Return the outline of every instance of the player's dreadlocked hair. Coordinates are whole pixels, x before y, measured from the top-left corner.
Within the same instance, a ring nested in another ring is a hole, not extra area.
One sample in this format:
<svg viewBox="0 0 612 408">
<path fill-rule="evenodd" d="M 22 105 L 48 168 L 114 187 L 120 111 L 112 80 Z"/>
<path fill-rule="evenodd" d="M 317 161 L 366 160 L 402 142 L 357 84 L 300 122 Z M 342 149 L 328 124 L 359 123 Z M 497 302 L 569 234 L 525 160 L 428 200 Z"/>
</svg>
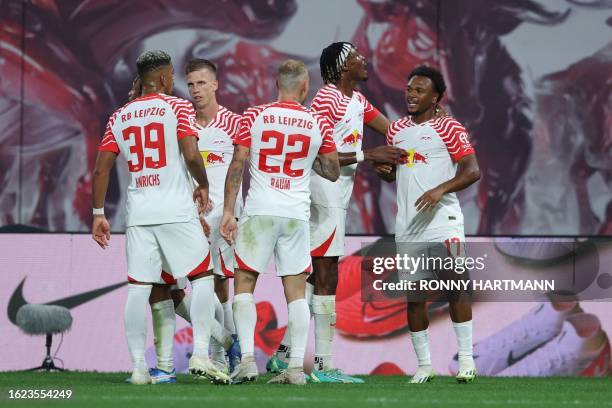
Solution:
<svg viewBox="0 0 612 408">
<path fill-rule="evenodd" d="M 336 42 L 323 49 L 320 59 L 320 66 L 321 76 L 325 84 L 333 84 L 339 81 L 342 73 L 342 67 L 346 61 L 351 52 L 356 50 L 353 44 L 346 42 Z"/>
<path fill-rule="evenodd" d="M 422 76 L 430 79 L 432 82 L 434 90 L 439 94 L 438 102 L 441 100 L 444 94 L 446 87 L 444 79 L 440 71 L 434 68 L 424 65 L 416 67 L 408 76 L 408 81 L 415 76 Z"/>
<path fill-rule="evenodd" d="M 141 54 L 138 58 L 136 62 L 138 74 L 141 79 L 147 74 L 154 71 L 163 66 L 171 64 L 171 58 L 169 54 L 164 51 L 160 50 L 154 50 L 150 51 L 147 51 Z"/>
</svg>

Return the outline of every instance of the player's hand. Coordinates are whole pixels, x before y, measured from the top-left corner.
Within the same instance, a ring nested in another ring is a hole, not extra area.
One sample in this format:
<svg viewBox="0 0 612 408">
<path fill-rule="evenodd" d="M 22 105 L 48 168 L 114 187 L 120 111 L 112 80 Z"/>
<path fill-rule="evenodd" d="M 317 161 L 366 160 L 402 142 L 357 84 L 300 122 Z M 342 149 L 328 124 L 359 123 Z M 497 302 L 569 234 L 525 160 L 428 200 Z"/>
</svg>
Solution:
<svg viewBox="0 0 612 408">
<path fill-rule="evenodd" d="M 196 203 L 198 207 L 198 213 L 204 213 L 209 204 L 208 193 L 208 188 L 203 187 L 199 186 L 194 189 L 193 195 L 193 199 Z"/>
<path fill-rule="evenodd" d="M 393 146 L 378 146 L 377 148 L 369 149 L 364 151 L 364 155 L 365 159 L 373 162 L 377 162 L 381 164 L 399 164 L 405 162 L 407 159 L 407 155 L 406 151 L 397 147 Z"/>
<path fill-rule="evenodd" d="M 209 200 L 207 205 L 206 208 L 204 208 L 203 214 L 206 215 L 210 214 L 214 206 L 214 204 L 212 200 Z"/>
<path fill-rule="evenodd" d="M 204 214 L 200 213 L 199 215 L 199 219 L 206 237 L 209 238 L 211 233 L 211 228 L 210 226 L 205 219 Z"/>
<path fill-rule="evenodd" d="M 92 227 L 92 237 L 94 241 L 96 241 L 101 248 L 104 249 L 109 246 L 110 234 L 110 225 L 104 215 L 94 215 Z"/>
<path fill-rule="evenodd" d="M 220 231 L 221 235 L 228 244 L 231 245 L 233 244 L 237 236 L 238 228 L 237 222 L 234 214 L 224 213 L 221 222 L 220 227 Z"/>
<path fill-rule="evenodd" d="M 416 200 L 415 205 L 417 211 L 422 212 L 431 212 L 435 207 L 441 199 L 444 194 L 443 190 L 437 187 L 428 191 L 427 191 Z"/>
<path fill-rule="evenodd" d="M 389 164 L 379 163 L 375 162 L 373 165 L 374 169 L 377 174 L 385 175 L 390 174 L 393 170 L 393 166 Z"/>
</svg>

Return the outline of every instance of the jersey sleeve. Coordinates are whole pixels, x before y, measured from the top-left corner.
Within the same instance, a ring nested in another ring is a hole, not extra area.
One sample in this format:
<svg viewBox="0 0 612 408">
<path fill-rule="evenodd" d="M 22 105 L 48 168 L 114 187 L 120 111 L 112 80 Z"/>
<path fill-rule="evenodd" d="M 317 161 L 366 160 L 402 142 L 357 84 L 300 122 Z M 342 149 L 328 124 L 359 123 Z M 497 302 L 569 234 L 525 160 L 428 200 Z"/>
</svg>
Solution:
<svg viewBox="0 0 612 408">
<path fill-rule="evenodd" d="M 464 126 L 453 118 L 444 118 L 433 127 L 438 133 L 444 142 L 451 157 L 454 162 L 459 161 L 462 157 L 476 153 L 469 141 L 467 131 Z"/>
<path fill-rule="evenodd" d="M 228 135 L 231 139 L 233 143 L 235 143 L 237 138 L 240 131 L 241 120 L 242 118 L 240 115 L 236 114 L 232 114 L 228 122 Z"/>
<path fill-rule="evenodd" d="M 105 132 L 100 143 L 98 147 L 98 151 L 107 151 L 112 152 L 119 155 L 120 150 L 115 138 L 112 128 L 114 120 L 114 116 L 109 119 L 109 120 L 106 126 Z"/>
<path fill-rule="evenodd" d="M 178 121 L 177 126 L 177 134 L 178 140 L 191 136 L 198 138 L 197 126 L 195 116 L 196 118 L 196 114 L 192 104 L 187 102 L 182 103 L 175 108 L 175 113 Z"/>
<path fill-rule="evenodd" d="M 244 146 L 250 148 L 251 146 L 251 130 L 256 118 L 258 114 L 258 109 L 251 108 L 246 110 L 241 118 L 238 126 L 238 130 L 236 136 L 234 140 L 234 144 Z"/>
<path fill-rule="evenodd" d="M 380 111 L 371 104 L 365 97 L 366 96 L 362 96 L 362 101 L 364 108 L 364 123 L 366 124 L 370 122 L 380 115 Z"/>
<path fill-rule="evenodd" d="M 316 119 L 321 133 L 322 139 L 322 143 L 318 153 L 323 154 L 330 153 L 336 151 L 336 146 L 333 137 L 333 130 L 327 119 L 325 117 L 316 115 Z"/>
<path fill-rule="evenodd" d="M 397 133 L 402 129 L 401 122 L 401 120 L 397 120 L 393 122 L 392 122 L 388 128 L 387 130 L 386 139 L 387 145 L 392 146 L 394 145 L 394 138 Z"/>
<path fill-rule="evenodd" d="M 341 102 L 335 94 L 324 88 L 322 88 L 315 96 L 311 104 L 310 109 L 314 112 L 322 116 L 327 119 L 329 123 L 333 125 L 339 121 L 338 112 Z"/>
</svg>

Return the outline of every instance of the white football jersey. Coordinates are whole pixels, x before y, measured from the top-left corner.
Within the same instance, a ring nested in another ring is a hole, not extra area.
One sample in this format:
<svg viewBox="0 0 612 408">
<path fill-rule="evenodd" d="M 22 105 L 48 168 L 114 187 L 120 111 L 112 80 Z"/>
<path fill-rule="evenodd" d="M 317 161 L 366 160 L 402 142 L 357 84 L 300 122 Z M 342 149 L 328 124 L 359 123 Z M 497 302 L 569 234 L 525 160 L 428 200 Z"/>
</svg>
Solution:
<svg viewBox="0 0 612 408">
<path fill-rule="evenodd" d="M 234 153 L 234 143 L 238 130 L 241 116 L 232 112 L 224 107 L 220 106 L 215 116 L 207 126 L 203 127 L 198 124 L 198 136 L 199 134 L 198 146 L 204 162 L 209 183 L 209 198 L 213 205 L 213 209 L 207 218 L 215 218 L 221 216 L 223 207 L 225 181 L 228 169 Z M 243 199 L 240 191 L 237 198 L 235 212 L 237 218 L 240 214 L 243 206 Z"/>
<path fill-rule="evenodd" d="M 354 91 L 352 97 L 345 96 L 336 86 L 329 84 L 319 90 L 312 101 L 311 110 L 324 116 L 333 125 L 333 137 L 338 153 L 345 153 L 362 151 L 363 129 L 364 123 L 368 123 L 381 113 L 372 106 L 360 92 Z M 348 208 L 349 203 L 353 188 L 357 164 L 342 166 L 339 178 L 335 183 L 314 174 L 311 181 L 312 195 L 312 202 L 321 206 Z"/>
<path fill-rule="evenodd" d="M 250 185 L 243 212 L 248 216 L 255 215 L 269 215 L 303 220 L 308 221 L 310 213 L 310 181 L 313 163 L 319 153 L 324 154 L 337 150 L 332 138 L 332 131 L 327 121 L 296 102 L 276 102 L 251 108 L 244 112 L 236 144 L 250 147 Z"/>
<path fill-rule="evenodd" d="M 459 122 L 450 117 L 433 119 L 417 125 L 411 118 L 405 117 L 393 122 L 388 129 L 387 144 L 398 147 L 407 152 L 407 162 L 397 166 L 396 174 L 398 211 L 396 221 L 396 237 L 421 234 L 425 231 L 459 225 L 463 226 L 463 216 L 456 193 L 445 194 L 431 213 L 416 212 L 415 202 L 424 193 L 453 178 L 456 174 L 458 160 L 467 155 L 473 154 L 474 150 L 469 141 L 466 130 Z"/>
<path fill-rule="evenodd" d="M 191 103 L 182 99 L 162 94 L 150 94 L 131 101 L 113 113 L 107 124 L 105 133 L 99 146 L 99 151 L 108 151 L 124 155 L 132 178 L 127 190 L 127 226 L 161 224 L 180 222 L 185 222 L 198 217 L 197 209 L 193 201 L 193 186 L 192 179 L 187 169 L 179 147 L 179 140 L 185 137 L 197 136 L 195 125 L 195 113 Z"/>
</svg>

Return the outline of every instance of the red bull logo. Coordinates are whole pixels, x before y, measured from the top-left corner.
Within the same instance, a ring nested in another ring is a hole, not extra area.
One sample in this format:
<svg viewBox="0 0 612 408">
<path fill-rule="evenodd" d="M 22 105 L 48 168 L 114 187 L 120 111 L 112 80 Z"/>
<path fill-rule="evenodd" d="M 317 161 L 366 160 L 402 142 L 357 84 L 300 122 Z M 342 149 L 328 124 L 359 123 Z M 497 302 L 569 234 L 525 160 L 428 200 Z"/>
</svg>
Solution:
<svg viewBox="0 0 612 408">
<path fill-rule="evenodd" d="M 361 134 L 355 129 L 353 132 L 346 136 L 342 139 L 342 145 L 346 145 L 350 144 L 356 147 L 359 142 L 359 141 L 363 139 L 363 135 Z"/>
<path fill-rule="evenodd" d="M 204 163 L 205 167 L 207 167 L 221 164 L 225 164 L 225 153 L 222 153 L 218 154 L 213 152 L 203 151 L 201 153 Z"/>
<path fill-rule="evenodd" d="M 428 164 L 428 157 L 412 149 L 406 151 L 407 155 L 406 161 L 405 164 L 407 167 L 412 167 L 417 163 L 421 163 Z"/>
</svg>

